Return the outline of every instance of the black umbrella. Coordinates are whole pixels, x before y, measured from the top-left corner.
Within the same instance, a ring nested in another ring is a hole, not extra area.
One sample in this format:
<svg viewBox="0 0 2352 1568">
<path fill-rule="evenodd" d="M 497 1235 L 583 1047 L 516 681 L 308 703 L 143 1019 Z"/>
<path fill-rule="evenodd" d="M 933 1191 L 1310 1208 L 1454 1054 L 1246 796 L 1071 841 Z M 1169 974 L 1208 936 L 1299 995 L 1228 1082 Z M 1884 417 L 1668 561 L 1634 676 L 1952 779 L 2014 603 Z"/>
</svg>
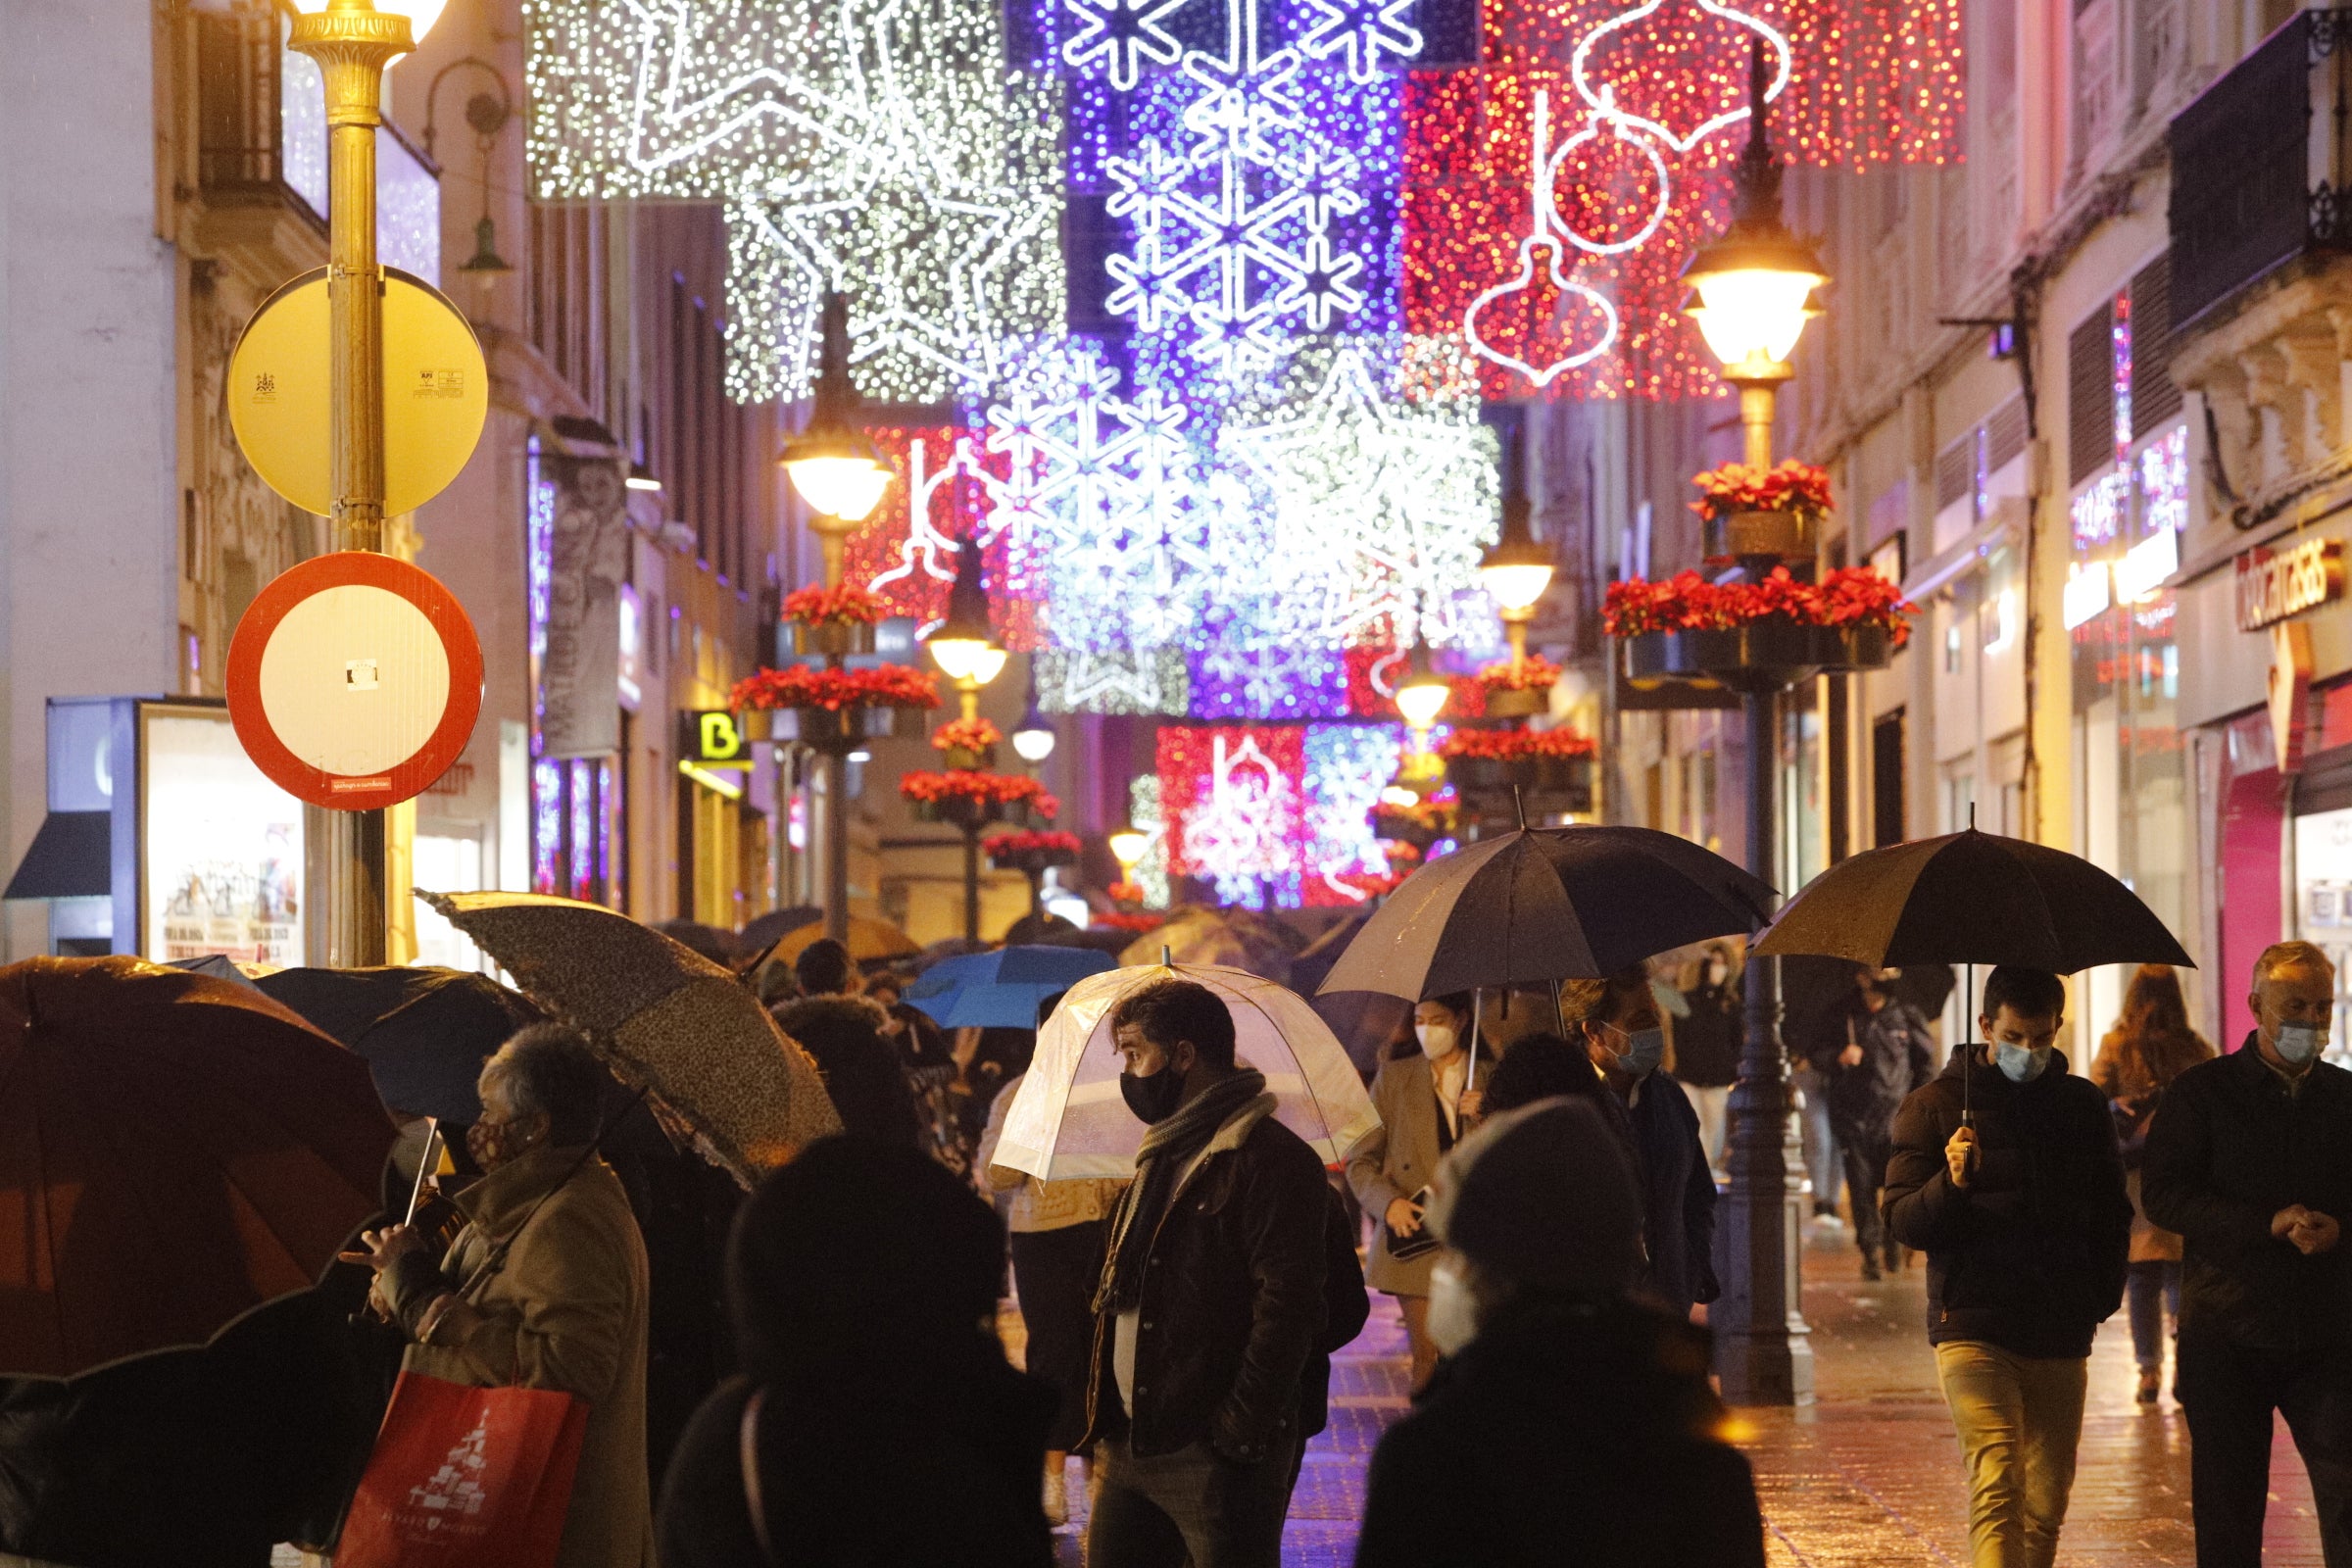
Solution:
<svg viewBox="0 0 2352 1568">
<path fill-rule="evenodd" d="M 1866 852 L 1843 860 L 1813 880 L 1780 914 L 1755 948 L 1757 956 L 1818 955 L 1877 967 L 1934 963 L 2011 964 L 2063 974 L 2109 963 L 2157 963 L 2193 967 L 2193 961 L 2161 920 L 2124 883 L 2084 859 L 2045 846 L 1971 830 Z"/>
<path fill-rule="evenodd" d="M 1661 952 L 1721 935 L 1745 935 L 1769 919 L 1775 892 L 1768 884 L 1700 846 L 1670 833 L 1626 826 L 1574 826 L 1512 832 L 1446 856 L 1411 874 L 1365 922 L 1317 992 L 1373 991 L 1411 1000 L 1497 986 L 1539 986 L 1570 978 L 1600 978 Z"/>
<path fill-rule="evenodd" d="M 1961 833 L 1890 846 L 1853 856 L 1818 876 L 1784 909 L 1752 951 L 1757 956 L 1819 955 L 1876 967 L 1960 962 L 1970 967 L 1961 1032 L 1974 1026 L 1974 965 L 2015 965 L 2062 974 L 2108 963 L 2154 963 L 2195 967 L 2184 948 L 2128 886 L 2092 863 L 2048 846 L 1978 832 L 1973 827 Z M 1963 1049 L 1964 1106 L 1973 1050 Z"/>
<path fill-rule="evenodd" d="M 520 1027 L 545 1019 L 546 1013 L 527 998 L 478 973 L 431 966 L 387 966 L 356 969 L 293 968 L 263 976 L 257 983 L 262 992 L 366 1058 L 385 1105 L 413 1114 L 434 1116 L 449 1124 L 469 1125 L 481 1115 L 476 1084 L 483 1062 Z"/>
</svg>

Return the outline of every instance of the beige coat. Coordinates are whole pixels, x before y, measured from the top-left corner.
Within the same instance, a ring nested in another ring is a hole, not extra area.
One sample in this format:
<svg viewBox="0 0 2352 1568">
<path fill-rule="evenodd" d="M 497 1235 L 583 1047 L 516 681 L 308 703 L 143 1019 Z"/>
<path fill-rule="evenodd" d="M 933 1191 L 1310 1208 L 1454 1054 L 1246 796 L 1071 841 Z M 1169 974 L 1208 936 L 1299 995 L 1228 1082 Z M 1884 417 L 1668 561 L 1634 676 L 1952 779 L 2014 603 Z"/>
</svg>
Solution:
<svg viewBox="0 0 2352 1568">
<path fill-rule="evenodd" d="M 1441 1157 L 1438 1105 L 1433 1067 L 1419 1050 L 1382 1064 L 1371 1090 L 1381 1128 L 1360 1143 L 1347 1165 L 1347 1177 L 1360 1206 L 1375 1221 L 1374 1241 L 1367 1256 L 1366 1281 L 1370 1288 L 1397 1296 L 1427 1296 L 1434 1251 L 1402 1261 L 1390 1257 L 1384 1216 L 1393 1200 L 1412 1197 L 1434 1178 Z M 1481 1049 L 1473 1087 L 1484 1090 L 1493 1060 L 1491 1053 Z"/>
<path fill-rule="evenodd" d="M 471 1222 L 458 1236 L 443 1269 L 448 1278 L 473 1282 L 497 1239 L 516 1235 L 502 1268 L 466 1294 L 474 1311 L 454 1313 L 405 1353 L 403 1368 L 473 1387 L 516 1386 L 564 1391 L 588 1402 L 588 1417 L 557 1568 L 647 1568 L 655 1561 L 646 1446 L 648 1263 L 641 1236 L 620 1183 L 604 1161 L 593 1158 L 564 1182 L 582 1150 L 538 1148 L 495 1171 L 454 1200 Z M 533 1213 L 533 1204 L 563 1182 Z"/>
</svg>

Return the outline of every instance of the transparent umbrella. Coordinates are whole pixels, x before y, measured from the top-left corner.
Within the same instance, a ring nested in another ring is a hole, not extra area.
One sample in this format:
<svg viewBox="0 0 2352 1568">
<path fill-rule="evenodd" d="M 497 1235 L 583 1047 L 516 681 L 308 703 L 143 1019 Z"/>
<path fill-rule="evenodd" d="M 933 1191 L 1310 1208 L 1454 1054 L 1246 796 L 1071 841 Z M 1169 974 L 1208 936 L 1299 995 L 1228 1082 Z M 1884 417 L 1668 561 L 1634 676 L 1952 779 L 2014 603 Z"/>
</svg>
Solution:
<svg viewBox="0 0 2352 1568">
<path fill-rule="evenodd" d="M 1286 987 L 1238 969 L 1207 965 L 1155 964 L 1120 968 L 1077 982 L 1041 1031 L 1032 1063 L 1009 1107 L 995 1162 L 1048 1180 L 1130 1175 L 1145 1128 L 1124 1103 L 1119 1087 L 1120 1061 L 1113 1052 L 1109 1014 L 1122 996 L 1155 981 L 1175 977 L 1201 983 L 1224 999 L 1236 1022 L 1238 1060 L 1262 1072 L 1277 1101 L 1276 1117 L 1306 1141 L 1327 1164 L 1343 1158 L 1379 1124 L 1360 1075 L 1338 1039 L 1303 1000 Z"/>
</svg>

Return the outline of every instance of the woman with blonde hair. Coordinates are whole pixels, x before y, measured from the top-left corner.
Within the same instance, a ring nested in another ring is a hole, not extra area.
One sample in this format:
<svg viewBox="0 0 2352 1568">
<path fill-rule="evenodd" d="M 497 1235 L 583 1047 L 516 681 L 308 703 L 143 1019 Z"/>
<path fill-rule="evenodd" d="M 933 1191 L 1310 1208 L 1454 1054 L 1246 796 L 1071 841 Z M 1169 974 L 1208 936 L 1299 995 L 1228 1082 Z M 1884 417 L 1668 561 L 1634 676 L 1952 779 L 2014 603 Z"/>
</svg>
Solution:
<svg viewBox="0 0 2352 1568">
<path fill-rule="evenodd" d="M 2155 1403 L 2160 1386 L 2167 1312 L 2177 1324 L 2181 1285 L 2182 1239 L 2150 1224 L 2140 1201 L 2140 1166 L 2147 1132 L 2164 1091 L 2181 1072 L 2216 1054 L 2190 1025 L 2179 978 L 2170 965 L 2140 965 L 2128 987 L 2120 1016 L 2104 1040 L 2088 1076 L 2109 1097 L 2116 1118 L 2134 1213 L 2130 1251 L 2129 1315 L 2138 1372 L 2137 1401 Z"/>
</svg>

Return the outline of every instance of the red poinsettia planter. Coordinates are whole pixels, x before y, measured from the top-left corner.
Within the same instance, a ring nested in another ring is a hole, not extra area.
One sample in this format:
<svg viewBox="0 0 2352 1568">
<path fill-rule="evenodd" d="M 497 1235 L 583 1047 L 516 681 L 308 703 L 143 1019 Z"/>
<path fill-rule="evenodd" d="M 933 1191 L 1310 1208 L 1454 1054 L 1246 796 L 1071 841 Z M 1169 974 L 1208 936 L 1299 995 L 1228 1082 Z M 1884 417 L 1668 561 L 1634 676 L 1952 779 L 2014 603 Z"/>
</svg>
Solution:
<svg viewBox="0 0 2352 1568">
<path fill-rule="evenodd" d="M 1507 791 L 1515 787 L 1531 795 L 1580 795 L 1590 800 L 1593 760 L 1590 757 L 1536 756 L 1518 759 L 1464 757 L 1448 759 L 1446 773 L 1457 789 L 1466 792 Z"/>
<path fill-rule="evenodd" d="M 1001 869 L 1018 870 L 1035 878 L 1050 868 L 1076 865 L 1082 846 L 1076 835 L 1064 832 L 1044 831 L 1003 835 L 987 840 L 983 845 L 993 865 Z"/>
<path fill-rule="evenodd" d="M 1855 671 L 1886 667 L 1890 659 L 1890 633 L 1881 626 L 1837 627 L 1771 619 L 1737 627 L 1647 632 L 1626 639 L 1628 674 L 1634 679 L 1709 679 L 1742 690 L 1752 677 L 1777 688 L 1812 673 Z"/>
</svg>

